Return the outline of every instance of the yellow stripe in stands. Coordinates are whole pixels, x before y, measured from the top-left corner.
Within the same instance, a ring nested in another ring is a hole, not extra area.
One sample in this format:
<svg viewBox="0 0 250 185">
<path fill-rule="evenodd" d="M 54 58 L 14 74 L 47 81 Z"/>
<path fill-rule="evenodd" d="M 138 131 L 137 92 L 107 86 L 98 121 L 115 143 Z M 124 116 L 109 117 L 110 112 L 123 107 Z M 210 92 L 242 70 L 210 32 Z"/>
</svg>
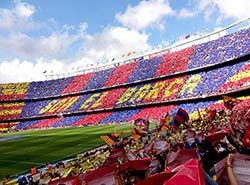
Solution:
<svg viewBox="0 0 250 185">
<path fill-rule="evenodd" d="M 245 78 L 249 78 L 250 76 L 250 71 L 248 70 L 249 71 L 240 72 L 237 74 L 233 76 L 229 79 L 229 82 L 233 82 L 238 81 Z"/>
<path fill-rule="evenodd" d="M 22 111 L 22 109 L 18 109 L 14 110 L 2 110 L 0 111 L 0 115 L 7 115 L 20 114 Z"/>
<path fill-rule="evenodd" d="M 26 104 L 23 102 L 19 102 L 21 103 L 0 103 L 0 107 L 4 107 L 2 108 L 7 107 L 9 107 L 22 106 Z"/>
<path fill-rule="evenodd" d="M 29 85 L 29 83 L 19 83 L 15 84 L 1 84 L 0 87 L 0 94 L 8 95 L 15 94 L 25 94 L 27 92 Z"/>
</svg>

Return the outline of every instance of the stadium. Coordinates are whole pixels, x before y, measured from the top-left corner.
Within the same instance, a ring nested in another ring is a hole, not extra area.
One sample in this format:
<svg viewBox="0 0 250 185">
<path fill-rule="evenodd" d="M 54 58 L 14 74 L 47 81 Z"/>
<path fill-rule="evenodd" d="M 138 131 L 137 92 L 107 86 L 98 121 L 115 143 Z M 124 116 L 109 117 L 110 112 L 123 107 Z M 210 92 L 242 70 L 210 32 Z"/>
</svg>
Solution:
<svg viewBox="0 0 250 185">
<path fill-rule="evenodd" d="M 208 184 L 209 179 L 215 184 L 233 184 L 230 172 L 225 176 L 228 166 L 238 165 L 242 170 L 234 171 L 239 184 L 249 183 L 249 156 L 250 116 L 249 112 L 250 104 L 250 31 L 249 18 L 234 23 L 218 31 L 171 46 L 139 55 L 134 55 L 125 60 L 104 65 L 98 68 L 94 67 L 76 75 L 41 81 L 0 84 L 0 164 L 0 176 L 4 184 L 89 184 L 93 185 L 132 184 L 140 185 L 155 184 Z M 226 163 L 233 150 L 235 162 L 230 164 Z M 211 152 L 207 147 L 208 145 L 217 150 Z M 234 137 L 231 127 L 239 134 Z M 248 165 L 242 167 L 242 159 Z"/>
</svg>

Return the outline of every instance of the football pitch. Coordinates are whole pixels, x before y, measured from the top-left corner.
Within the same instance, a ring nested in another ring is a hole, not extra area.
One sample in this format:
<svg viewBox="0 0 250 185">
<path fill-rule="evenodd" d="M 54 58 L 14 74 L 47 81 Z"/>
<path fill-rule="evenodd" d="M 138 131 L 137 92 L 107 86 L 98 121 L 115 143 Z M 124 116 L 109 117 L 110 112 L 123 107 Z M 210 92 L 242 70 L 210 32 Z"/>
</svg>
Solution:
<svg viewBox="0 0 250 185">
<path fill-rule="evenodd" d="M 53 162 L 73 157 L 78 153 L 85 151 L 104 144 L 104 141 L 100 140 L 100 136 L 116 131 L 123 131 L 126 136 L 130 131 L 130 125 L 110 125 L 106 126 L 101 126 L 66 128 L 54 129 L 48 130 L 26 131 L 22 131 L 14 133 L 4 134 L 0 135 L 0 179 L 2 179 L 7 175 L 17 175 L 28 171 L 32 165 L 39 167 L 44 165 L 49 162 Z"/>
</svg>

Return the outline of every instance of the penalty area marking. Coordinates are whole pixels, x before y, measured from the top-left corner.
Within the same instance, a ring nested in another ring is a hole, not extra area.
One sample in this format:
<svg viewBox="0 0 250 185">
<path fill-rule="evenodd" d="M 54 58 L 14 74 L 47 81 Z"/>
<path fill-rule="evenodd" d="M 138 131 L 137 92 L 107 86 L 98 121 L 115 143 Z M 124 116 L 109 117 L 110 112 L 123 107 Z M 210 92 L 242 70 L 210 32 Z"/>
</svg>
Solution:
<svg viewBox="0 0 250 185">
<path fill-rule="evenodd" d="M 33 165 L 37 164 L 40 165 L 44 165 L 44 163 L 35 162 L 23 161 L 18 161 L 8 160 L 4 160 L 0 159 L 0 163 L 1 161 L 4 162 L 16 163 L 23 164 L 29 164 Z"/>
</svg>

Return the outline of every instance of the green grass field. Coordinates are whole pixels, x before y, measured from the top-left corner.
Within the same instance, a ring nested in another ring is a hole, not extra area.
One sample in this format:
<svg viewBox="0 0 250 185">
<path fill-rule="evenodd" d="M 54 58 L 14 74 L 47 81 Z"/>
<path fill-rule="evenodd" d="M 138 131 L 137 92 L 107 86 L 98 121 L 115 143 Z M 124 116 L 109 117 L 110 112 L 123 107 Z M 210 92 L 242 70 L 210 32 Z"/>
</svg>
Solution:
<svg viewBox="0 0 250 185">
<path fill-rule="evenodd" d="M 100 135 L 104 135 L 114 131 L 115 126 L 117 131 L 122 131 L 127 135 L 130 131 L 130 125 L 114 125 L 112 126 L 98 126 L 92 127 L 70 128 L 48 130 L 30 131 L 24 131 L 13 133 L 0 135 L 0 138 L 14 136 L 23 136 L 23 138 L 13 140 L 5 141 L 0 141 L 0 179 L 4 178 L 8 174 L 12 175 L 16 175 L 24 172 L 30 169 L 31 165 L 38 166 L 38 167 L 44 165 L 48 162 L 52 162 L 68 158 L 73 157 L 78 153 L 85 151 L 103 144 L 105 143 L 100 139 Z"/>
</svg>

